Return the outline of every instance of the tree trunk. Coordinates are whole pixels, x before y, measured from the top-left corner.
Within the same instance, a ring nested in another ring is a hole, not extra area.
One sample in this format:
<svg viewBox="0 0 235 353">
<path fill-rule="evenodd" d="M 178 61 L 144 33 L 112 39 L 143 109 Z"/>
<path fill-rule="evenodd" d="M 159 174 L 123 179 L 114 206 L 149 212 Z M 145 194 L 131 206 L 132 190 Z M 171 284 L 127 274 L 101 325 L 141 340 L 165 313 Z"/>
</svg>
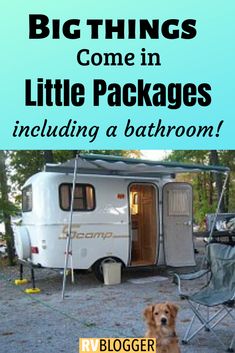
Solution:
<svg viewBox="0 0 235 353">
<path fill-rule="evenodd" d="M 73 159 L 74 158 L 76 158 L 76 155 L 80 153 L 79 152 L 78 150 L 72 150 Z"/>
<path fill-rule="evenodd" d="M 209 197 L 208 201 L 211 208 L 213 205 L 213 196 L 214 192 L 213 183 L 213 173 L 210 172 L 209 175 Z"/>
<path fill-rule="evenodd" d="M 54 161 L 53 154 L 52 150 L 47 150 L 43 151 L 43 152 L 45 163 L 45 164 L 48 163 L 53 163 Z"/>
<path fill-rule="evenodd" d="M 223 177 L 221 173 L 215 173 L 215 178 L 217 194 L 218 200 L 219 200 L 223 187 Z M 220 164 L 219 161 L 218 151 L 216 150 L 211 150 L 210 153 L 210 163 L 213 165 L 218 165 Z M 225 206 L 225 200 L 223 195 L 220 206 L 220 212 L 223 213 L 227 212 L 227 210 Z"/>
<path fill-rule="evenodd" d="M 15 264 L 14 259 L 14 240 L 13 231 L 11 225 L 11 216 L 8 210 L 9 201 L 8 194 L 7 177 L 5 159 L 5 152 L 0 150 L 0 187 L 1 199 L 3 207 L 3 220 L 5 227 L 5 236 L 7 248 L 8 256 L 8 262 L 11 267 Z"/>
<path fill-rule="evenodd" d="M 226 188 L 225 193 L 225 206 L 227 210 L 227 212 L 229 212 L 230 204 L 229 205 L 230 197 L 230 190 L 231 176 L 229 175 Z"/>
<path fill-rule="evenodd" d="M 198 173 L 196 177 L 197 181 L 196 187 L 198 195 L 198 197 L 199 205 L 202 201 L 202 184 L 201 175 Z"/>
</svg>

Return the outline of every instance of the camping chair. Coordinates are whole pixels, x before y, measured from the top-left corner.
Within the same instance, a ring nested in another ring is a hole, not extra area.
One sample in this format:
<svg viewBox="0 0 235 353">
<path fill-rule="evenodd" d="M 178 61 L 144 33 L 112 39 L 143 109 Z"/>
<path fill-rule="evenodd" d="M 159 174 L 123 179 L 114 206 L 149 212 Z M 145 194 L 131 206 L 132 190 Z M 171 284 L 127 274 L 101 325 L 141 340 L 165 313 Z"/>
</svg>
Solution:
<svg viewBox="0 0 235 353">
<path fill-rule="evenodd" d="M 208 269 L 189 274 L 182 275 L 174 274 L 177 280 L 180 297 L 186 299 L 190 305 L 194 315 L 183 338 L 182 343 L 186 344 L 204 328 L 206 331 L 210 331 L 222 346 L 226 349 L 225 345 L 215 332 L 214 327 L 228 316 L 230 316 L 235 322 L 235 317 L 232 312 L 235 306 L 235 246 L 219 243 L 209 243 L 206 248 L 206 253 Z M 193 280 L 199 278 L 205 275 L 208 281 L 205 286 L 195 293 L 191 295 L 181 292 L 181 280 Z M 228 352 L 233 352 L 233 345 L 235 338 L 235 333 L 228 348 Z M 209 308 L 218 306 L 218 310 L 210 316 Z M 200 323 L 199 327 L 194 328 L 197 321 L 196 319 L 198 319 Z M 204 308 L 205 314 L 201 313 Z"/>
</svg>

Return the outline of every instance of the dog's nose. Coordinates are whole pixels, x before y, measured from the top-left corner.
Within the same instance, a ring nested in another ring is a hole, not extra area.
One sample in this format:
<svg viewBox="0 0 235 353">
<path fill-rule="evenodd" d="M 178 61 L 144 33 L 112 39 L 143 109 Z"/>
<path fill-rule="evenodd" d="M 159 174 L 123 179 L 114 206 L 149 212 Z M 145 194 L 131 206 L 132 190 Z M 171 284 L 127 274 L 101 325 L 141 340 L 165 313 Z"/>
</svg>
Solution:
<svg viewBox="0 0 235 353">
<path fill-rule="evenodd" d="M 163 317 L 162 319 L 161 317 L 161 322 L 164 326 L 167 322 L 167 319 Z"/>
</svg>

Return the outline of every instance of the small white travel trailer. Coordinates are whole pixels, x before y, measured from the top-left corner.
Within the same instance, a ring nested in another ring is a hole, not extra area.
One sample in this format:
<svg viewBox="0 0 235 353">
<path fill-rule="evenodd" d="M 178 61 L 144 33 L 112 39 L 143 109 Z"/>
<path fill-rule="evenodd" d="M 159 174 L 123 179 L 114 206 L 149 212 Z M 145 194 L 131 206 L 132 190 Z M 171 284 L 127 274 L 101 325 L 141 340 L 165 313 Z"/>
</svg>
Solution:
<svg viewBox="0 0 235 353">
<path fill-rule="evenodd" d="M 125 266 L 144 266 L 165 264 L 174 267 L 195 265 L 192 232 L 193 209 L 192 204 L 192 187 L 188 183 L 175 182 L 174 173 L 208 171 L 227 173 L 229 168 L 209 166 L 188 165 L 176 163 L 158 162 L 99 155 L 84 155 L 63 164 L 51 165 L 46 165 L 44 171 L 36 174 L 29 178 L 23 187 L 22 222 L 15 230 L 15 244 L 18 258 L 33 265 L 52 268 L 63 268 L 65 259 L 66 239 L 70 238 L 72 244 L 70 251 L 74 269 L 87 269 L 92 268 L 98 278 L 102 277 L 102 264 L 110 259 L 120 262 Z"/>
</svg>

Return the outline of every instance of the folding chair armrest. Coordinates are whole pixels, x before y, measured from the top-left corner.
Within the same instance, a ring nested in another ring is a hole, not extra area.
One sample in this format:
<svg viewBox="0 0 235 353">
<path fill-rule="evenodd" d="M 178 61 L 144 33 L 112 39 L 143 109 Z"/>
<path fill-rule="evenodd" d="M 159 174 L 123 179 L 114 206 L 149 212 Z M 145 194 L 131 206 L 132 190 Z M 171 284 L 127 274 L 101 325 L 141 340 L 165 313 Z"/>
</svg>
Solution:
<svg viewBox="0 0 235 353">
<path fill-rule="evenodd" d="M 186 294 L 181 291 L 181 280 L 194 280 L 203 277 L 204 275 L 209 273 L 211 271 L 208 269 L 204 269 L 206 270 L 201 270 L 196 272 L 185 274 L 180 274 L 174 273 L 174 280 L 175 282 L 178 286 L 178 291 L 180 296 L 184 297 L 185 295 Z"/>
</svg>

